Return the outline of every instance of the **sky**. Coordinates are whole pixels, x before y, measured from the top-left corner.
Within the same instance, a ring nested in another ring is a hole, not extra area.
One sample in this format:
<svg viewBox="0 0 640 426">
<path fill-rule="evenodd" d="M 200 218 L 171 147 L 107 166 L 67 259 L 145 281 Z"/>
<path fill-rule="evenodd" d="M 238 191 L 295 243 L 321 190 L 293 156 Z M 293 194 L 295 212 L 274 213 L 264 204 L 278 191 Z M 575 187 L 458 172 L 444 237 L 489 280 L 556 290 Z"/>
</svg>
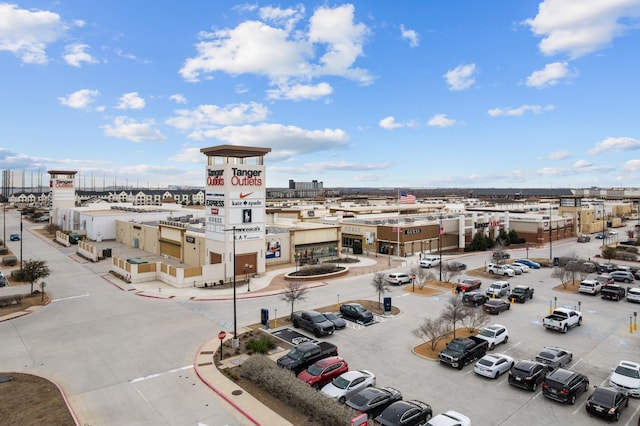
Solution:
<svg viewBox="0 0 640 426">
<path fill-rule="evenodd" d="M 148 0 L 61 0 L 0 3 L 0 168 L 12 170 L 27 180 L 48 180 L 47 170 L 77 170 L 79 188 L 109 185 L 162 188 L 172 185 L 205 187 L 206 156 L 199 149 L 225 144 L 271 148 L 265 159 L 267 188 L 287 187 L 289 181 L 321 181 L 325 187 L 426 188 L 639 187 L 640 179 L 640 0 L 445 0 L 260 2 Z"/>
</svg>

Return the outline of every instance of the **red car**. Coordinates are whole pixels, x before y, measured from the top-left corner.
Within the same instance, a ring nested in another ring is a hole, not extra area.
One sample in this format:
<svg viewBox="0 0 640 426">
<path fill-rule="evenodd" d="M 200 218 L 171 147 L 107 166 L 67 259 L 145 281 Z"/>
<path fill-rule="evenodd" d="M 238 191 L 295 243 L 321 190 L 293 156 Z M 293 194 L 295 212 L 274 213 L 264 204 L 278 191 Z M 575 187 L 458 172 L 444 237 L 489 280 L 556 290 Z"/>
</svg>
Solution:
<svg viewBox="0 0 640 426">
<path fill-rule="evenodd" d="M 305 370 L 299 373 L 297 377 L 301 380 L 316 388 L 320 388 L 345 372 L 349 370 L 347 361 L 338 356 L 325 358 L 320 360 L 310 366 Z"/>
<path fill-rule="evenodd" d="M 467 292 L 479 289 L 482 283 L 480 280 L 476 279 L 464 279 L 458 284 L 456 288 L 456 292 Z"/>
</svg>

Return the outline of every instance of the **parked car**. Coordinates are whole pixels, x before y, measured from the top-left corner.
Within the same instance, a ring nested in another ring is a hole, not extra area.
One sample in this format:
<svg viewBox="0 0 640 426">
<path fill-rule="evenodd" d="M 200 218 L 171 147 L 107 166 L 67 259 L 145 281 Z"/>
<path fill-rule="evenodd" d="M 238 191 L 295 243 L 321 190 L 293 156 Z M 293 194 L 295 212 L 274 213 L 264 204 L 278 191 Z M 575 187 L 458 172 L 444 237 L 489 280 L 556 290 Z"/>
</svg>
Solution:
<svg viewBox="0 0 640 426">
<path fill-rule="evenodd" d="M 349 369 L 347 361 L 337 355 L 319 360 L 297 375 L 297 378 L 318 389 L 325 385 L 343 373 L 348 371 Z"/>
<path fill-rule="evenodd" d="M 482 305 L 483 311 L 489 314 L 494 314 L 499 315 L 503 311 L 509 310 L 511 305 L 507 302 L 502 299 L 490 299 Z"/>
<path fill-rule="evenodd" d="M 561 402 L 570 403 L 572 406 L 575 402 L 577 397 L 589 389 L 589 379 L 583 374 L 562 368 L 559 368 L 547 375 L 543 383 L 543 395 L 548 398 Z"/>
<path fill-rule="evenodd" d="M 610 420 L 618 421 L 621 415 L 621 412 L 629 405 L 629 397 L 622 392 L 610 387 L 597 387 L 594 391 L 588 398 L 585 404 L 586 411 L 591 415 L 595 415 Z"/>
<path fill-rule="evenodd" d="M 509 269 L 513 270 L 515 275 L 521 275 L 523 272 L 523 270 L 517 266 L 517 264 L 516 263 L 514 267 L 514 264 L 504 264 L 503 266 Z"/>
<path fill-rule="evenodd" d="M 361 304 L 355 303 L 348 303 L 340 305 L 340 312 L 344 318 L 363 323 L 371 323 L 374 319 L 372 312 L 363 307 Z"/>
<path fill-rule="evenodd" d="M 604 239 L 604 235 L 603 233 L 599 233 L 595 235 L 595 238 L 598 239 Z"/>
<path fill-rule="evenodd" d="M 618 301 L 624 299 L 626 295 L 626 289 L 620 285 L 614 284 L 608 284 L 603 286 L 600 292 L 601 298 L 605 299 Z"/>
<path fill-rule="evenodd" d="M 513 268 L 517 268 L 520 269 L 523 273 L 527 273 L 529 272 L 531 268 L 528 266 L 524 264 L 514 262 L 507 265 Z"/>
<path fill-rule="evenodd" d="M 444 413 L 439 414 L 435 416 L 424 425 L 426 426 L 471 426 L 471 422 L 470 418 L 463 414 L 453 410 L 449 410 Z"/>
<path fill-rule="evenodd" d="M 476 337 L 480 338 L 488 342 L 488 349 L 491 350 L 495 348 L 499 344 L 504 343 L 506 344 L 509 338 L 509 334 L 506 327 L 500 324 L 494 324 L 487 326 L 483 327 L 479 332 Z"/>
<path fill-rule="evenodd" d="M 352 370 L 344 373 L 334 379 L 329 383 L 322 387 L 321 392 L 324 395 L 342 404 L 352 395 L 364 388 L 376 385 L 376 378 L 375 374 L 367 370 Z"/>
<path fill-rule="evenodd" d="M 614 370 L 613 369 L 609 379 L 609 386 L 613 387 L 626 394 L 636 397 L 640 397 L 640 364 L 636 362 L 621 360 Z"/>
<path fill-rule="evenodd" d="M 331 321 L 333 323 L 334 327 L 336 330 L 343 329 L 346 327 L 346 322 L 344 319 L 334 312 L 323 312 L 323 314 L 327 320 Z"/>
<path fill-rule="evenodd" d="M 476 336 L 471 336 L 464 338 L 453 338 L 438 355 L 439 362 L 460 370 L 466 365 L 483 357 L 486 353 L 489 344 L 483 339 L 481 339 Z"/>
<path fill-rule="evenodd" d="M 401 400 L 393 403 L 383 410 L 381 414 L 374 419 L 374 424 L 386 426 L 415 426 L 424 425 L 426 421 L 430 420 L 432 416 L 432 410 L 429 404 L 415 400 Z"/>
<path fill-rule="evenodd" d="M 20 239 L 20 234 L 14 233 L 12 234 L 10 234 L 10 241 L 19 241 Z"/>
<path fill-rule="evenodd" d="M 640 289 L 639 287 L 635 287 L 630 289 L 627 291 L 627 301 L 629 302 L 633 302 L 640 303 Z"/>
<path fill-rule="evenodd" d="M 577 242 L 582 243 L 589 242 L 591 238 L 589 235 L 581 235 L 577 238 Z"/>
<path fill-rule="evenodd" d="M 506 295 L 510 292 L 511 287 L 509 281 L 496 281 L 492 283 L 487 289 L 486 294 L 488 296 L 502 297 Z"/>
<path fill-rule="evenodd" d="M 552 370 L 554 369 L 563 367 L 571 363 L 572 359 L 572 352 L 562 348 L 550 346 L 545 348 L 537 354 L 535 360 L 544 364 L 548 366 L 548 370 Z"/>
<path fill-rule="evenodd" d="M 510 295 L 507 297 L 512 301 L 520 303 L 524 303 L 528 300 L 532 300 L 534 293 L 534 289 L 526 285 L 518 285 L 512 288 Z"/>
<path fill-rule="evenodd" d="M 487 354 L 475 363 L 474 370 L 475 373 L 490 378 L 497 379 L 500 375 L 509 371 L 514 366 L 514 359 L 507 355 L 496 353 L 498 354 Z"/>
<path fill-rule="evenodd" d="M 618 231 L 614 230 L 610 230 L 609 232 L 608 230 L 608 235 L 614 236 L 612 235 L 618 235 Z"/>
<path fill-rule="evenodd" d="M 491 263 L 489 263 L 486 267 L 486 272 L 497 275 L 502 275 L 506 277 L 512 277 L 516 275 L 515 270 L 511 269 L 508 265 L 503 265 Z"/>
<path fill-rule="evenodd" d="M 578 292 L 587 294 L 596 295 L 601 291 L 602 285 L 599 281 L 593 280 L 583 280 L 580 284 Z"/>
<path fill-rule="evenodd" d="M 608 263 L 610 264 L 599 264 L 597 267 L 597 272 L 601 274 L 608 274 L 616 270 L 616 266 L 612 264 Z"/>
<path fill-rule="evenodd" d="M 478 279 L 463 279 L 456 287 L 456 292 L 467 292 L 479 289 L 481 287 L 482 281 Z"/>
<path fill-rule="evenodd" d="M 387 275 L 386 279 L 389 284 L 394 285 L 399 285 L 412 282 L 412 278 L 407 273 L 403 273 L 395 272 Z"/>
<path fill-rule="evenodd" d="M 461 262 L 457 261 L 450 261 L 445 264 L 445 268 L 450 271 L 462 271 L 467 269 L 467 265 Z"/>
<path fill-rule="evenodd" d="M 346 405 L 359 412 L 367 414 L 369 418 L 375 418 L 387 407 L 394 402 L 402 400 L 402 395 L 400 391 L 391 387 L 367 387 L 354 394 L 346 401 Z"/>
<path fill-rule="evenodd" d="M 593 279 L 596 281 L 600 282 L 602 287 L 608 284 L 614 284 L 614 279 L 608 274 L 599 274 Z"/>
<path fill-rule="evenodd" d="M 338 350 L 337 346 L 331 343 L 321 341 L 316 343 L 308 341 L 297 345 L 284 355 L 277 359 L 277 365 L 283 368 L 293 371 L 296 375 L 317 361 L 332 356 L 338 356 Z"/>
<path fill-rule="evenodd" d="M 490 298 L 487 296 L 477 291 L 472 291 L 463 294 L 462 299 L 462 303 L 468 305 L 476 307 L 484 304 Z"/>
<path fill-rule="evenodd" d="M 614 280 L 619 282 L 630 283 L 635 280 L 635 276 L 631 272 L 627 271 L 621 271 L 617 270 L 609 273 Z"/>
<path fill-rule="evenodd" d="M 510 385 L 518 387 L 532 391 L 536 391 L 538 385 L 544 381 L 547 370 L 547 366 L 539 362 L 528 360 L 521 360 L 516 363 L 509 372 L 509 376 L 508 381 Z"/>
<path fill-rule="evenodd" d="M 540 264 L 534 261 L 527 259 L 518 259 L 513 262 L 515 263 L 520 263 L 526 265 L 531 268 L 534 269 L 540 269 Z"/>
<path fill-rule="evenodd" d="M 420 261 L 419 263 L 420 267 L 426 268 L 430 268 L 434 266 L 438 266 L 440 263 L 440 258 L 436 256 L 432 256 L 428 255 L 429 256 L 424 256 Z"/>
<path fill-rule="evenodd" d="M 324 336 L 333 334 L 335 328 L 332 322 L 327 319 L 323 314 L 315 311 L 297 311 L 292 313 L 291 317 L 292 325 L 296 328 L 302 328 L 307 330 L 313 332 L 316 337 Z"/>
</svg>

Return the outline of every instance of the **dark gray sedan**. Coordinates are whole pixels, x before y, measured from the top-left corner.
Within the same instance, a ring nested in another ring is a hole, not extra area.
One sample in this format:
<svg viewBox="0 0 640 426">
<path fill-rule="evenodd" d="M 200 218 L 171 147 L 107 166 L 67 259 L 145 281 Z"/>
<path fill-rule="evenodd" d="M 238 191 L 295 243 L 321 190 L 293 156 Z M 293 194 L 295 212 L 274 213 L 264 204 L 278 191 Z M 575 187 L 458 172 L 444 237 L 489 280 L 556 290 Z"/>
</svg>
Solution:
<svg viewBox="0 0 640 426">
<path fill-rule="evenodd" d="M 340 329 L 344 329 L 346 326 L 346 322 L 342 317 L 337 314 L 333 312 L 323 312 L 323 314 L 327 320 L 328 320 L 333 323 L 336 330 Z"/>
<path fill-rule="evenodd" d="M 536 361 L 540 362 L 548 366 L 549 370 L 567 366 L 572 360 L 572 353 L 565 349 L 557 347 L 546 347 L 541 351 L 540 351 L 536 357 Z"/>
</svg>

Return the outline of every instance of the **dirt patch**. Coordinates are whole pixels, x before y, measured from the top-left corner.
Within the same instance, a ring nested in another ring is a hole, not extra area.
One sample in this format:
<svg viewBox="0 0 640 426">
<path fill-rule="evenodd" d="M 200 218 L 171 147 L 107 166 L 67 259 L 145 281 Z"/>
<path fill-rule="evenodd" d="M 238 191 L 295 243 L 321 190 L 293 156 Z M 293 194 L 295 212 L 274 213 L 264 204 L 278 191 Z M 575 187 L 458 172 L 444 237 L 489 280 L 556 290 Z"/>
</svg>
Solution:
<svg viewBox="0 0 640 426">
<path fill-rule="evenodd" d="M 439 342 L 433 350 L 431 347 L 431 342 L 426 342 L 415 347 L 413 349 L 414 352 L 419 355 L 432 360 L 437 360 L 439 352 L 446 347 L 447 343 L 453 339 L 453 332 L 451 332 L 446 335 L 446 337 Z M 475 336 L 478 332 L 478 330 L 469 331 L 467 328 L 460 328 L 455 331 L 455 337 L 459 338 L 463 338 L 471 336 Z"/>
<path fill-rule="evenodd" d="M 580 283 L 579 279 L 574 281 L 569 281 L 568 283 L 555 286 L 552 290 L 565 293 L 578 293 Z"/>
<path fill-rule="evenodd" d="M 45 293 L 43 296 L 39 291 L 35 290 L 34 295 L 27 294 L 22 298 L 21 303 L 4 307 L 0 307 L 0 318 L 6 315 L 9 315 L 17 312 L 24 311 L 32 307 L 37 306 L 44 306 L 49 300 L 49 296 Z M 28 292 L 30 288 L 28 284 L 24 291 Z"/>
<path fill-rule="evenodd" d="M 57 386 L 44 378 L 27 374 L 0 372 L 0 377 L 11 377 L 12 380 L 0 383 L 0 420 L 1 424 L 24 425 L 75 425 L 75 422 Z"/>
</svg>

